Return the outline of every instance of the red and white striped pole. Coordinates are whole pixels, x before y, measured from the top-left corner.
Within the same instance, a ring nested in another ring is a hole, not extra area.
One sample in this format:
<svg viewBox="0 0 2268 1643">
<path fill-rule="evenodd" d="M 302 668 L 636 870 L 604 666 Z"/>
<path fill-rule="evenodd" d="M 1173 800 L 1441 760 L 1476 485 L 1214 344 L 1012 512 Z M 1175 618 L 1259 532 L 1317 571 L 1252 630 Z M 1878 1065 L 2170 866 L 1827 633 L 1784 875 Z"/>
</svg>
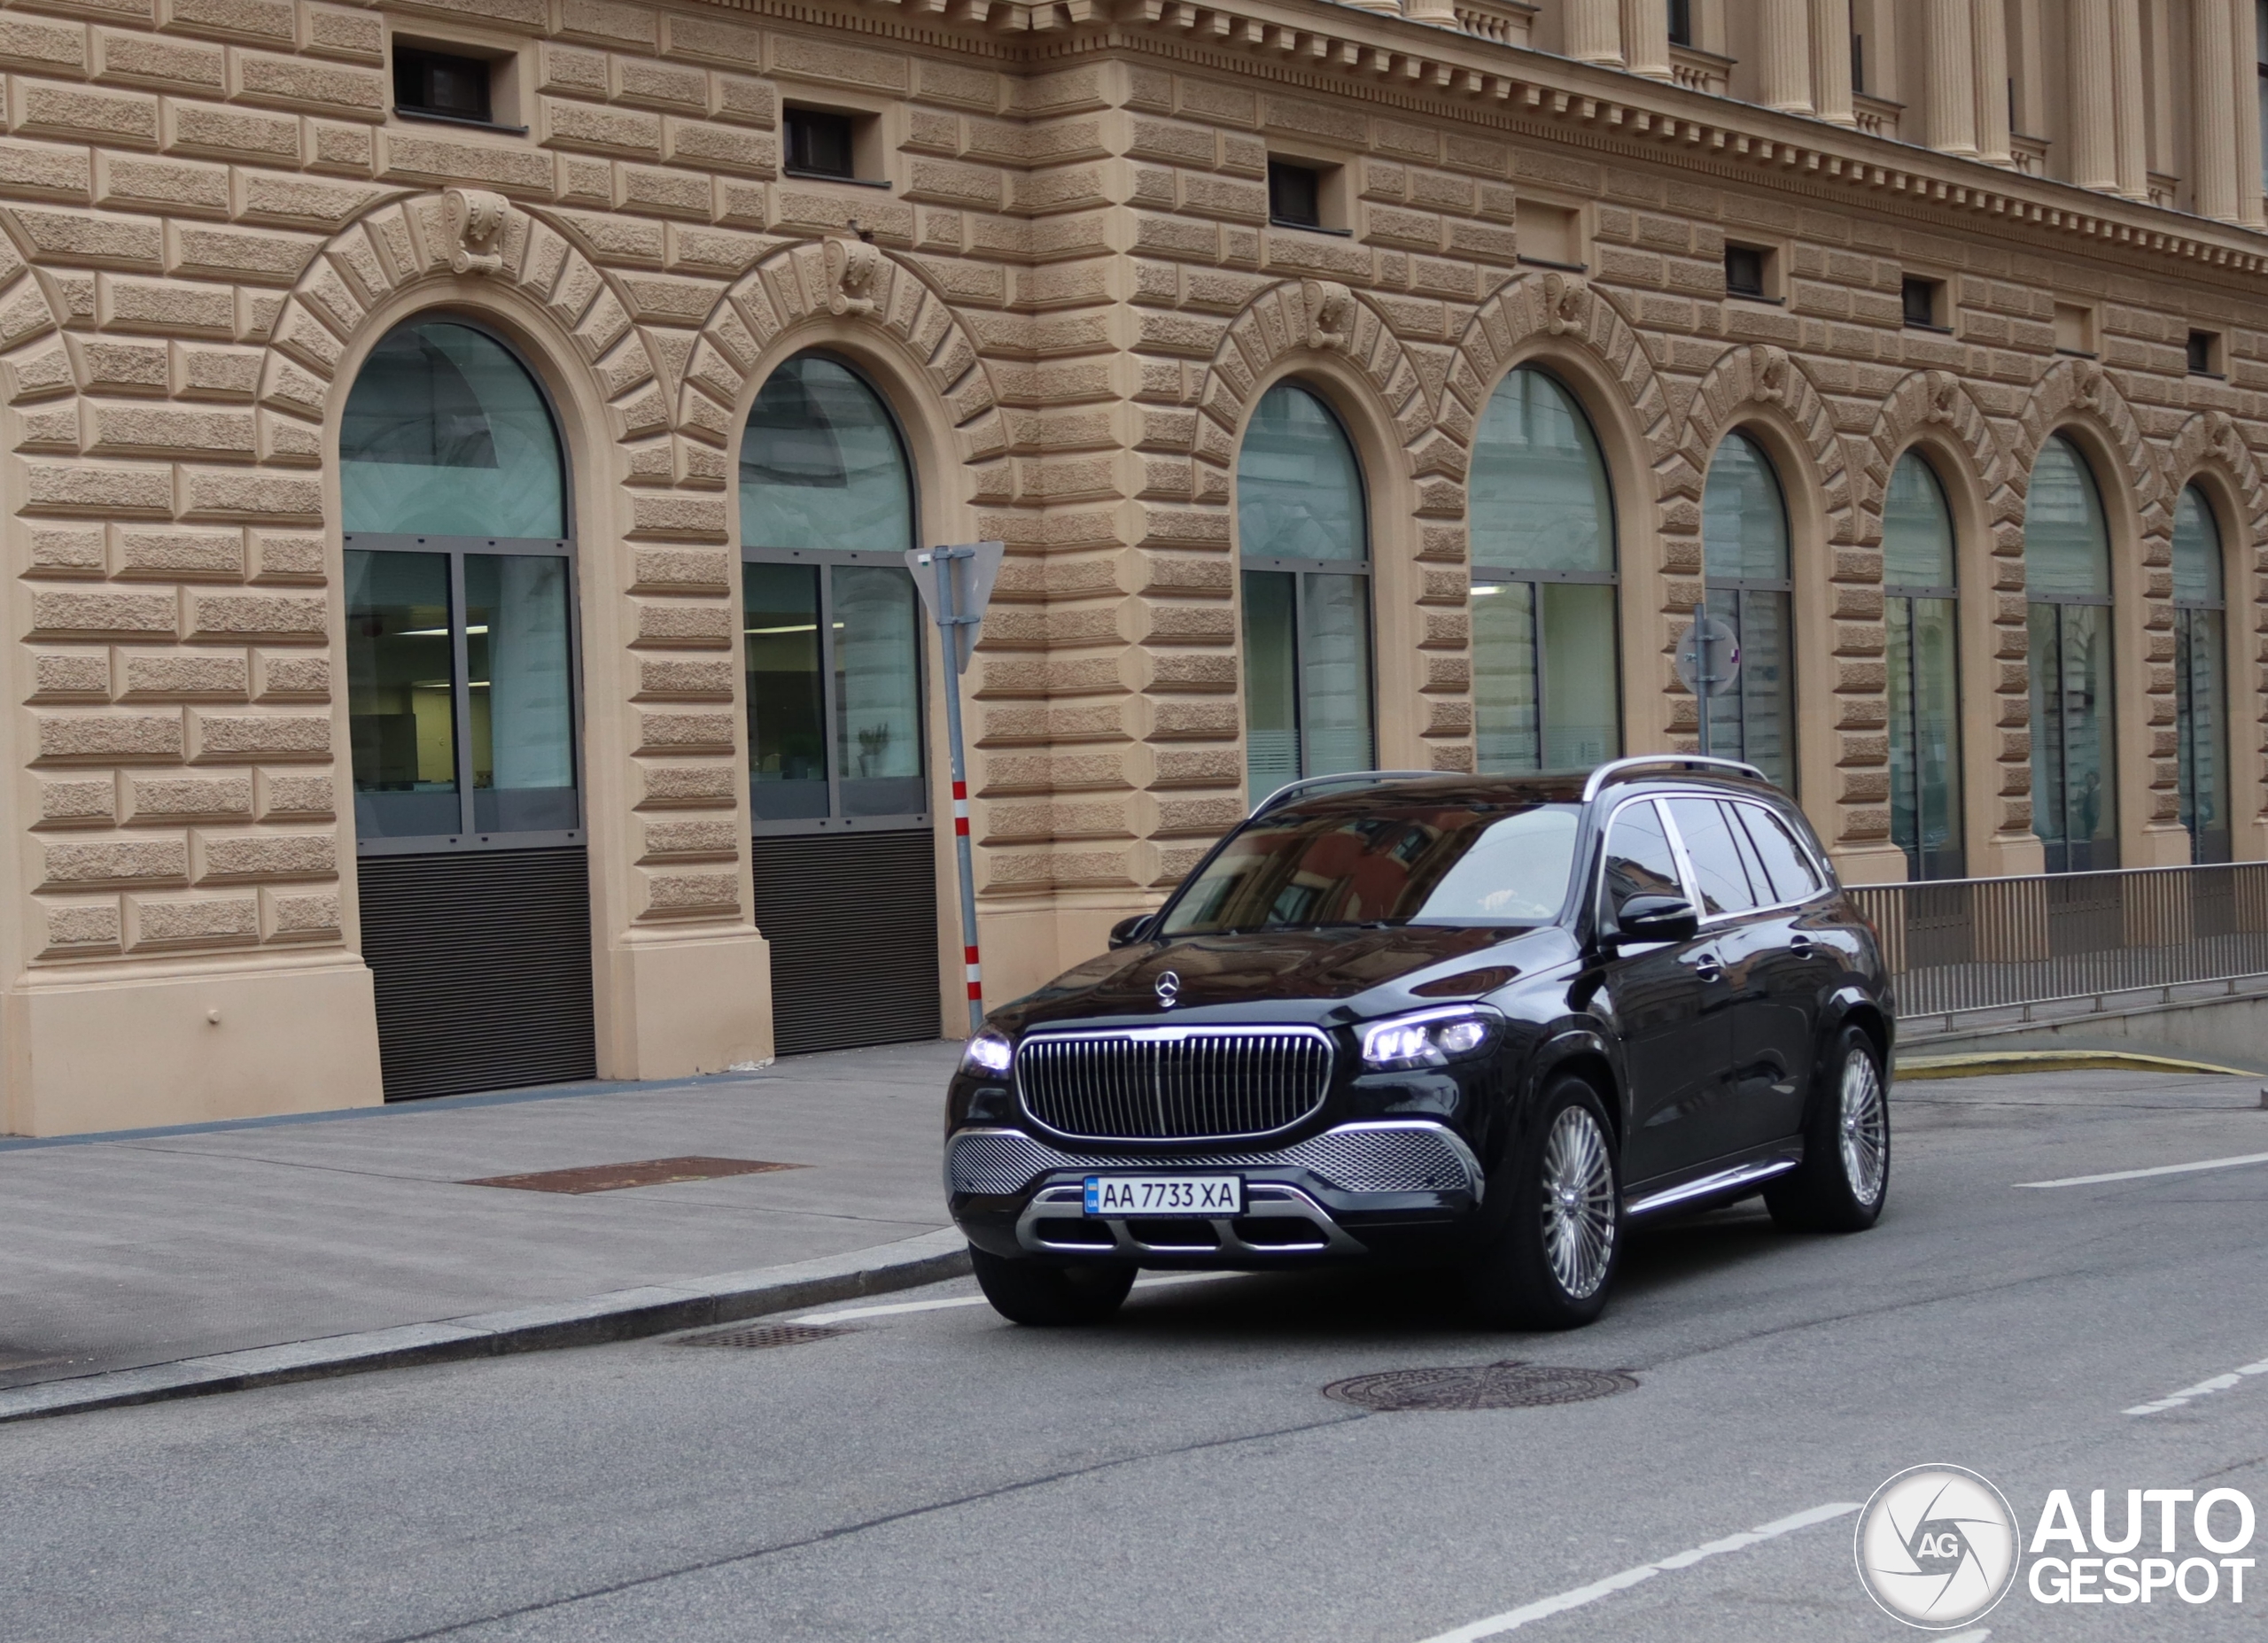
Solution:
<svg viewBox="0 0 2268 1643">
<path fill-rule="evenodd" d="M 934 548 L 925 556 L 936 574 L 937 624 L 944 639 L 944 681 L 956 849 L 970 1029 L 973 1034 L 983 1027 L 983 1010 L 960 700 L 959 678 L 973 644 L 963 646 L 959 630 L 975 627 L 982 619 L 981 612 L 964 615 L 958 610 L 951 561 L 975 558 L 976 549 L 967 546 Z"/>
</svg>

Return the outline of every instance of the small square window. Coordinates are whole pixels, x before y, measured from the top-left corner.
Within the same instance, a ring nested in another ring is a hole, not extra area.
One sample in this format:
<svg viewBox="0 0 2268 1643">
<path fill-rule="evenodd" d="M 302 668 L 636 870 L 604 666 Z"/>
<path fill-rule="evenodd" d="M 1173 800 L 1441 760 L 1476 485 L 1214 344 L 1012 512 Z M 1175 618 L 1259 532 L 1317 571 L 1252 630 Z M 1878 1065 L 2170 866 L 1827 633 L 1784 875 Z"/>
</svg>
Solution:
<svg viewBox="0 0 2268 1643">
<path fill-rule="evenodd" d="M 2218 333 L 2192 329 L 2186 337 L 2186 370 L 2191 375 L 2218 376 L 2223 374 L 2221 360 L 2221 338 Z"/>
<path fill-rule="evenodd" d="M 793 174 L 810 176 L 856 180 L 856 120 L 850 115 L 789 107 L 784 113 L 786 142 L 785 169 Z"/>
<path fill-rule="evenodd" d="M 1323 178 L 1319 169 L 1271 159 L 1268 164 L 1269 213 L 1271 224 L 1313 229 L 1323 228 Z"/>
<path fill-rule="evenodd" d="M 392 52 L 396 111 L 482 124 L 492 123 L 492 81 L 495 66 L 488 59 L 399 45 Z"/>
<path fill-rule="evenodd" d="M 2054 305 L 2053 320 L 2055 345 L 2057 352 L 2093 358 L 2096 352 L 2094 311 L 2087 306 L 2058 302 Z"/>
<path fill-rule="evenodd" d="M 1907 275 L 1901 281 L 1902 319 L 1907 326 L 1941 330 L 1948 329 L 1946 318 L 1945 282 Z"/>
<path fill-rule="evenodd" d="M 1759 298 L 1768 295 L 1767 283 L 1771 254 L 1767 249 L 1728 244 L 1725 249 L 1724 260 L 1726 288 L 1729 295 Z"/>
</svg>

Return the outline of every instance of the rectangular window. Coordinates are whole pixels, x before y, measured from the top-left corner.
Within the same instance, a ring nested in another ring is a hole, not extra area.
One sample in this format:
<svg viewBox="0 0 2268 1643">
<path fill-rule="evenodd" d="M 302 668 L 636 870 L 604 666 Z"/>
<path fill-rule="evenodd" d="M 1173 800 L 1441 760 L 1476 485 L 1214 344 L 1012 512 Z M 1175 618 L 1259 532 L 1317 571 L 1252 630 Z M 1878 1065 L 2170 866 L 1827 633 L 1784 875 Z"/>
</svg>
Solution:
<svg viewBox="0 0 2268 1643">
<path fill-rule="evenodd" d="M 1909 879 L 1959 879 L 1964 872 L 1955 601 L 1950 598 L 1912 596 L 1898 590 L 1885 598 L 1885 643 L 1889 692 L 1889 753 L 1892 839 L 1907 857 Z"/>
<path fill-rule="evenodd" d="M 346 554 L 346 670 L 358 841 L 422 841 L 425 845 L 574 841 L 579 834 L 571 570 L 566 553 L 372 549 L 350 536 Z"/>
<path fill-rule="evenodd" d="M 1727 292 L 1734 296 L 1761 298 L 1767 296 L 1767 283 L 1770 253 L 1765 249 L 1743 245 L 1728 244 L 1723 254 Z"/>
<path fill-rule="evenodd" d="M 392 50 L 396 112 L 479 124 L 492 123 L 492 79 L 494 66 L 488 59 L 399 45 Z"/>
<path fill-rule="evenodd" d="M 1253 802 L 1300 777 L 1370 769 L 1374 763 L 1368 575 L 1320 571 L 1245 570 L 1242 574 L 1248 783 Z"/>
<path fill-rule="evenodd" d="M 865 824 L 928 825 L 920 605 L 916 590 L 898 555 L 879 552 L 773 550 L 743 564 L 743 634 L 750 760 L 751 814 L 758 833 L 819 831 Z"/>
<path fill-rule="evenodd" d="M 2176 647 L 2176 740 L 2179 818 L 2190 835 L 2193 863 L 2225 862 L 2231 859 L 2231 820 L 2223 800 L 2225 779 L 2221 765 L 2226 719 L 2225 615 L 2223 608 L 2178 603 L 2174 612 Z"/>
<path fill-rule="evenodd" d="M 2186 350 L 2186 365 L 2189 375 L 2222 376 L 2221 353 L 2221 337 L 2218 332 L 2192 330 L 2187 333 Z"/>
<path fill-rule="evenodd" d="M 1948 330 L 1946 289 L 1944 282 L 1915 275 L 1906 275 L 1901 282 L 1902 319 L 1907 327 L 1938 330 Z"/>
<path fill-rule="evenodd" d="M 849 180 L 856 180 L 855 120 L 850 115 L 788 107 L 784 113 L 785 138 L 785 168 L 793 174 Z"/>
<path fill-rule="evenodd" d="M 1619 755 L 1619 709 L 1614 577 L 1612 572 L 1581 580 L 1476 577 L 1471 586 L 1474 702 L 1478 768 L 1484 772 L 1587 770 Z"/>
<path fill-rule="evenodd" d="M 1274 225 L 1313 229 L 1323 227 L 1322 174 L 1318 169 L 1271 159 L 1268 164 L 1269 206 L 1270 221 Z"/>
<path fill-rule="evenodd" d="M 1671 43 L 1690 47 L 1693 43 L 1691 0 L 1666 0 L 1668 37 Z"/>
<path fill-rule="evenodd" d="M 2034 600 L 2028 604 L 2034 832 L 2042 839 L 2048 872 L 2103 871 L 2118 865 L 2117 804 L 2107 717 L 2111 699 L 2109 603 Z"/>
</svg>

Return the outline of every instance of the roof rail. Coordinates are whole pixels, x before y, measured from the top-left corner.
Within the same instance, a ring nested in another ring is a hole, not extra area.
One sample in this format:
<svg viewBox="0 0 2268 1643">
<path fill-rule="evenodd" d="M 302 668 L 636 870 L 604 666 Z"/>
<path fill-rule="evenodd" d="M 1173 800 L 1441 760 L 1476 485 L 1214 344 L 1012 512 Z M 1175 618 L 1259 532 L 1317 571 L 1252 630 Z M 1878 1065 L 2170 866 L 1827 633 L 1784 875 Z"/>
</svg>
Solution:
<svg viewBox="0 0 2268 1643">
<path fill-rule="evenodd" d="M 1600 765 L 1590 772 L 1581 796 L 1586 803 L 1594 799 L 1611 779 L 1615 779 L 1638 767 L 1658 766 L 1688 769 L 1705 767 L 1729 771 L 1768 783 L 1769 779 L 1758 767 L 1744 762 L 1698 755 L 1671 754 L 1628 756 Z"/>
<path fill-rule="evenodd" d="M 1307 778 L 1295 780 L 1274 790 L 1252 809 L 1247 819 L 1256 818 L 1309 789 L 1341 785 L 1369 786 L 1400 780 L 1425 779 L 1458 773 L 1433 771 L 1378 770 Z"/>
</svg>

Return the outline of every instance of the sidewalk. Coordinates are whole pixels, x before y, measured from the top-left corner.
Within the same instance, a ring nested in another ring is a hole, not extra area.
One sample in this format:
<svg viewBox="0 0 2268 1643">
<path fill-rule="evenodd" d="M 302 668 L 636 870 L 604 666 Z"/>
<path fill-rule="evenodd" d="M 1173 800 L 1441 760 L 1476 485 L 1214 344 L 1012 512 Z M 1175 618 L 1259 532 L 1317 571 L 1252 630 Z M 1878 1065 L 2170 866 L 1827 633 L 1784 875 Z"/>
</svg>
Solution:
<svg viewBox="0 0 2268 1643">
<path fill-rule="evenodd" d="M 0 1389 L 586 1298 L 871 1252 L 945 1228 L 940 1165 L 943 1089 L 959 1046 L 941 1042 L 797 1058 L 764 1072 L 654 1084 L 579 1086 L 135 1135 L 0 1143 Z M 579 1194 L 462 1184 L 477 1179 L 691 1155 L 794 1165 L 795 1168 Z M 860 1261 L 836 1259 L 823 1270 L 855 1275 Z M 939 1239 L 908 1247 L 934 1259 Z"/>
</svg>

